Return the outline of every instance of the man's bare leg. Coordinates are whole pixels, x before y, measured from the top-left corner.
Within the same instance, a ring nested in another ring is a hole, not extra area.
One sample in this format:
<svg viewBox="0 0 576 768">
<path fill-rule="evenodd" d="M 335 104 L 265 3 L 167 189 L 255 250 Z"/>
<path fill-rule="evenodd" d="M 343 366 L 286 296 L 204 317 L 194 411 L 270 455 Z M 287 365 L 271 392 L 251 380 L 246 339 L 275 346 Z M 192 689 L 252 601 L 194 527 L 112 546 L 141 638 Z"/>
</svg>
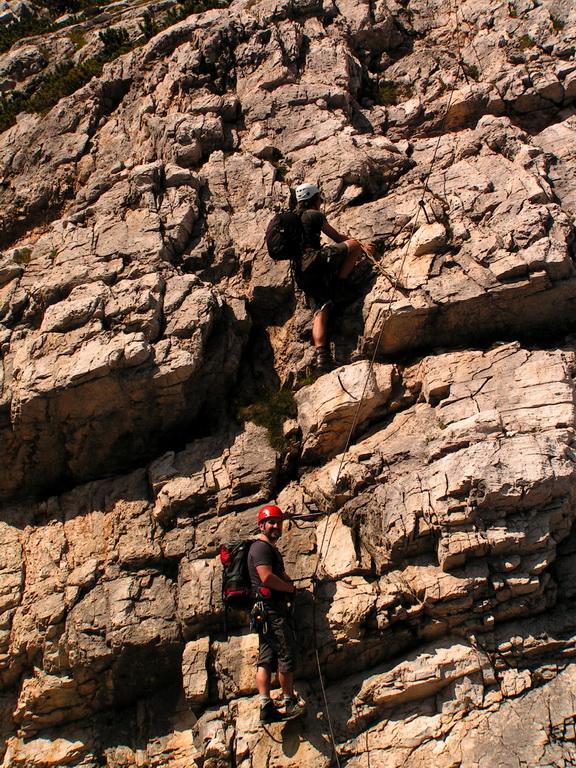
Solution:
<svg viewBox="0 0 576 768">
<path fill-rule="evenodd" d="M 312 332 L 313 341 L 315 347 L 323 346 L 327 346 L 328 342 L 328 330 L 330 309 L 326 306 L 317 312 L 314 317 Z"/>
<path fill-rule="evenodd" d="M 327 352 L 325 354 L 322 349 L 320 353 L 328 356 L 327 364 L 329 362 L 328 339 L 328 332 L 330 313 L 330 309 L 328 305 L 315 313 L 312 329 L 312 336 L 315 349 L 322 348 L 326 348 Z M 341 266 L 338 276 L 341 279 L 346 279 L 350 274 L 363 252 L 360 242 L 356 240 L 347 240 L 348 253 Z M 370 244 L 364 247 L 372 253 L 374 248 Z M 320 367 L 324 367 L 321 363 Z"/>
<path fill-rule="evenodd" d="M 256 675 L 256 684 L 259 695 L 270 697 L 271 679 L 271 671 L 269 667 L 259 666 L 258 665 Z"/>
<path fill-rule="evenodd" d="M 345 241 L 348 247 L 348 254 L 342 265 L 338 276 L 341 278 L 347 278 L 358 261 L 363 254 L 363 248 L 359 241 L 355 240 Z M 372 255 L 374 250 L 372 244 L 367 244 L 365 247 Z"/>
<path fill-rule="evenodd" d="M 294 697 L 294 676 L 292 672 L 288 673 L 282 673 L 278 672 L 278 679 L 280 683 L 282 691 L 285 697 Z"/>
</svg>

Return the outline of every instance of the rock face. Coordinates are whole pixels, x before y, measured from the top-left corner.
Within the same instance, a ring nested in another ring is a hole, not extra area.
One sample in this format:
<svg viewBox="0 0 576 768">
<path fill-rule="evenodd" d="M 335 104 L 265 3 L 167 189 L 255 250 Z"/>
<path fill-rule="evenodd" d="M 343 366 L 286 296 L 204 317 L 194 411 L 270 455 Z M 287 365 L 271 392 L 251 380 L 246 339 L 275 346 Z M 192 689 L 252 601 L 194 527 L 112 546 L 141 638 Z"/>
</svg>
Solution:
<svg viewBox="0 0 576 768">
<path fill-rule="evenodd" d="M 574 338 L 576 174 L 576 10 L 571 2 L 462 3 L 240 0 L 188 17 L 105 65 L 103 72 L 43 115 L 23 112 L 0 136 L 0 718 L 2 768 L 245 768 L 347 765 L 351 768 L 541 768 L 574 765 L 576 548 L 576 343 Z M 247 630 L 247 614 L 223 610 L 218 547 L 225 541 L 254 536 L 257 508 L 273 500 L 290 516 L 281 543 L 288 571 L 301 585 L 295 608 L 301 657 L 296 688 L 307 703 L 307 719 L 260 729 L 254 674 L 258 637 Z M 352 300 L 334 315 L 331 337 L 339 367 L 315 381 L 309 374 L 312 313 L 293 286 L 288 264 L 269 259 L 262 240 L 271 212 L 286 205 L 290 188 L 305 180 L 321 184 L 327 215 L 338 230 L 378 244 L 379 266 L 363 261 L 351 273 Z M 0 90 L 36 89 L 42 77 L 71 55 L 79 62 L 100 50 L 97 32 L 115 25 L 135 41 L 145 8 L 127 2 L 85 23 L 86 49 L 72 50 L 80 22 L 72 18 L 45 36 L 19 41 L 0 57 Z M 19 19 L 26 11 L 4 2 L 0 12 Z M 149 6 L 161 21 L 174 3 Z"/>
</svg>

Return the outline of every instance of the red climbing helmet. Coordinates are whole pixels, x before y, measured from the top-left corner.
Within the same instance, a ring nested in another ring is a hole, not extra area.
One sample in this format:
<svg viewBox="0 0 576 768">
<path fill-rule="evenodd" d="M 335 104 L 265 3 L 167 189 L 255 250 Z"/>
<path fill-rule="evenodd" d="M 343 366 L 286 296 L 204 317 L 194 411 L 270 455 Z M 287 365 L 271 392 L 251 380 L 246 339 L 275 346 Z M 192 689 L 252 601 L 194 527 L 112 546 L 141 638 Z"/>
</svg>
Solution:
<svg viewBox="0 0 576 768">
<path fill-rule="evenodd" d="M 268 519 L 274 518 L 284 520 L 284 515 L 282 511 L 278 506 L 272 505 L 266 505 L 259 510 L 258 517 L 258 524 Z"/>
</svg>

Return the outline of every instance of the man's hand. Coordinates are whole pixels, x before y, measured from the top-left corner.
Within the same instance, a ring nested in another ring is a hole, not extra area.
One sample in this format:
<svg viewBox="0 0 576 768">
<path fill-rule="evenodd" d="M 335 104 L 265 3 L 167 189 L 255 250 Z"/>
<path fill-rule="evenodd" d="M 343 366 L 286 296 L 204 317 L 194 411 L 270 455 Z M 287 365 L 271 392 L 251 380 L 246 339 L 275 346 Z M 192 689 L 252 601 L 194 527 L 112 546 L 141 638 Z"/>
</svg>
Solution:
<svg viewBox="0 0 576 768">
<path fill-rule="evenodd" d="M 284 570 L 282 577 L 286 583 L 287 582 L 292 587 L 292 591 L 291 594 L 293 594 L 296 592 L 296 588 L 294 584 L 293 580 Z"/>
<path fill-rule="evenodd" d="M 374 254 L 375 248 L 374 244 L 370 242 L 371 243 L 360 243 L 362 251 L 364 256 L 368 256 L 368 255 L 373 258 L 374 258 Z"/>
</svg>

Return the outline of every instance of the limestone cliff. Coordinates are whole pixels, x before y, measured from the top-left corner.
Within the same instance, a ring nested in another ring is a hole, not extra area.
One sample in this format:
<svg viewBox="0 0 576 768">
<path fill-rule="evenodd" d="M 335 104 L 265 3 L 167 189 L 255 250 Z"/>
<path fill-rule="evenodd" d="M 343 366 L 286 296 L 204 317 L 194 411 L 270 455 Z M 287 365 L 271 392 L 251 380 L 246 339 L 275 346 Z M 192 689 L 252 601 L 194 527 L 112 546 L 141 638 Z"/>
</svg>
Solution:
<svg viewBox="0 0 576 768">
<path fill-rule="evenodd" d="M 187 16 L 168 0 L 147 5 L 120 3 L 62 18 L 37 36 L 16 40 L 0 57 L 0 117 L 23 108 L 0 135 L 0 723 L 2 768 L 248 768 L 345 765 L 351 768 L 507 768 L 575 765 L 576 596 L 576 382 L 574 223 L 576 212 L 576 10 L 571 0 L 451 1 L 445 0 L 244 0 Z M 291 516 L 281 543 L 289 572 L 301 582 L 295 611 L 302 660 L 297 687 L 309 710 L 306 719 L 260 730 L 253 668 L 257 642 L 241 613 L 225 620 L 217 548 L 225 540 L 253 535 L 258 506 L 273 499 Z M 321 183 L 327 215 L 338 229 L 379 244 L 380 269 L 365 260 L 353 272 L 354 301 L 337 315 L 331 338 L 340 368 L 313 381 L 310 313 L 285 264 L 271 261 L 262 244 L 267 221 L 302 180 Z M 47 110 L 33 107 L 54 77 L 96 71 L 96 75 Z M 295 394 L 271 432 L 258 419 L 280 389 Z M 4 2 L 8 21 L 31 12 Z"/>
</svg>

